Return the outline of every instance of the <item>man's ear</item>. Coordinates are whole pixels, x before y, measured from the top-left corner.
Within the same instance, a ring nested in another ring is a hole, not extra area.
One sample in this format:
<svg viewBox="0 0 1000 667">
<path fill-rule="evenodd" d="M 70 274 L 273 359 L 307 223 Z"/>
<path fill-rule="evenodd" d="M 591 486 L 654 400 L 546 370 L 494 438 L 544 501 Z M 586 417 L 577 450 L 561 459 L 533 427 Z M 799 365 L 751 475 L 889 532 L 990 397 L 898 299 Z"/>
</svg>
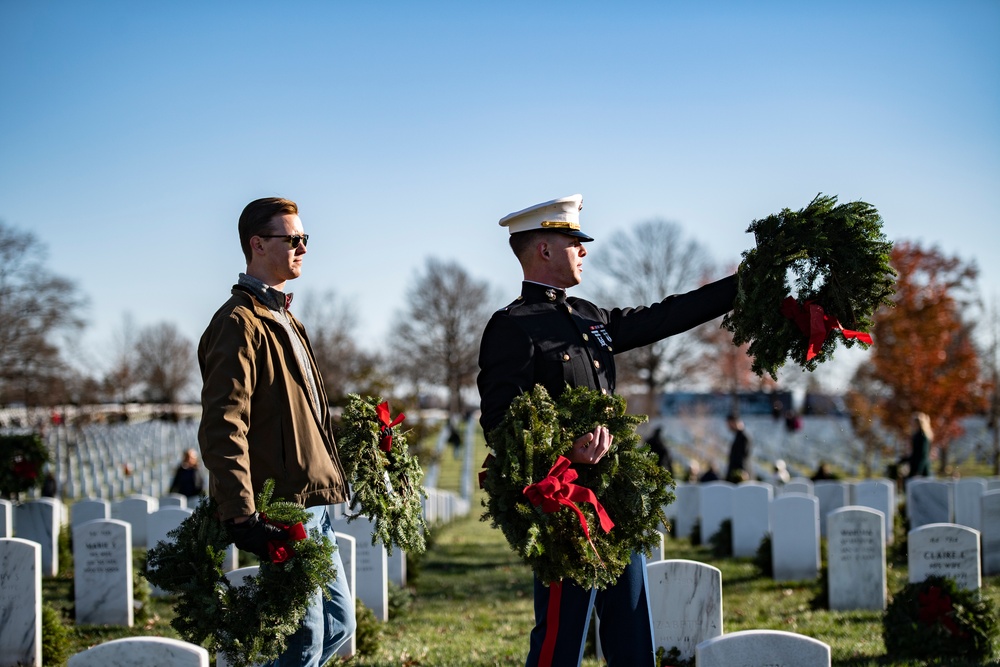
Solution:
<svg viewBox="0 0 1000 667">
<path fill-rule="evenodd" d="M 543 240 L 538 243 L 537 246 L 538 254 L 543 257 L 546 258 L 550 257 L 550 252 L 548 242 Z"/>
</svg>

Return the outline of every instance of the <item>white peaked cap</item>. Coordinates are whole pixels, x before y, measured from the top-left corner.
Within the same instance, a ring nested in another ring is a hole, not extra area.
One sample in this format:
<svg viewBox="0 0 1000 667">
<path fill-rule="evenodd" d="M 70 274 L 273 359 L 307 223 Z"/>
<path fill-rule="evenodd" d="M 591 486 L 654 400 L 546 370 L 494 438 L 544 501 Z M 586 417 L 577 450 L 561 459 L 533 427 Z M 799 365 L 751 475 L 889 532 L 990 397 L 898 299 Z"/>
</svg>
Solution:
<svg viewBox="0 0 1000 667">
<path fill-rule="evenodd" d="M 507 227 L 511 234 L 540 229 L 554 231 L 577 237 L 585 241 L 593 241 L 593 238 L 581 231 L 579 219 L 582 206 L 583 196 L 579 194 L 541 203 L 507 215 L 499 221 L 500 226 Z"/>
</svg>

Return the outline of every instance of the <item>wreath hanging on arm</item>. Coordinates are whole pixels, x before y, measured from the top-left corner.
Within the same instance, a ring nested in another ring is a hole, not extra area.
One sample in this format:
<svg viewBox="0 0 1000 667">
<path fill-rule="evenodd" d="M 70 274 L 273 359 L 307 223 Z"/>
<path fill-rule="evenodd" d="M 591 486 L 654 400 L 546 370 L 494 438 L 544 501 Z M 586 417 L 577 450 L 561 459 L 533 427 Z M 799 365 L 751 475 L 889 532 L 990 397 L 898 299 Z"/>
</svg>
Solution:
<svg viewBox="0 0 1000 667">
<path fill-rule="evenodd" d="M 426 548 L 424 534 L 426 527 L 423 516 L 421 499 L 427 496 L 422 487 L 423 472 L 417 459 L 408 453 L 405 434 L 395 430 L 405 417 L 401 414 L 392 419 L 388 403 L 377 397 L 362 397 L 352 393 L 342 416 L 342 430 L 337 444 L 353 491 L 349 507 L 357 512 L 348 516 L 349 523 L 363 514 L 373 521 L 372 545 L 381 541 L 391 555 L 394 543 L 408 553 L 422 553 Z"/>
<path fill-rule="evenodd" d="M 738 273 L 739 285 L 734 308 L 723 320 L 723 327 L 732 332 L 735 345 L 749 343 L 748 353 L 753 358 L 752 369 L 758 376 L 766 372 L 775 380 L 777 371 L 789 358 L 811 371 L 832 357 L 837 341 L 842 340 L 848 348 L 858 343 L 866 349 L 873 341 L 868 333 L 874 312 L 881 305 L 891 306 L 895 273 L 889 263 L 892 246 L 882 232 L 882 219 L 874 207 L 861 201 L 838 205 L 836 197 L 818 195 L 806 208 L 796 212 L 787 209 L 751 223 L 747 231 L 755 234 L 756 248 L 744 252 Z M 790 278 L 795 286 L 794 295 L 789 284 Z"/>
<path fill-rule="evenodd" d="M 647 418 L 625 413 L 625 399 L 586 388 L 567 388 L 554 402 L 544 387 L 539 385 L 515 398 L 502 422 L 488 434 L 487 441 L 495 453 L 487 457 L 480 479 L 487 496 L 481 521 L 489 520 L 503 532 L 509 544 L 545 584 L 569 578 L 586 588 L 604 588 L 616 581 L 636 551 L 649 552 L 659 541 L 656 529 L 666 521 L 662 508 L 674 500 L 672 477 L 646 448 L 642 448 L 634 426 Z M 610 451 L 595 465 L 571 465 L 566 457 L 575 439 L 600 425 L 606 425 L 614 439 Z"/>
<path fill-rule="evenodd" d="M 177 597 L 175 604 L 176 617 L 170 623 L 185 640 L 224 654 L 231 664 L 258 664 L 276 659 L 287 648 L 287 637 L 298 629 L 316 589 L 327 585 L 336 578 L 336 570 L 332 563 L 333 544 L 316 530 L 307 535 L 301 523 L 309 518 L 305 508 L 295 503 L 271 499 L 275 483 L 273 479 L 266 482 L 256 501 L 256 508 L 262 519 L 288 529 L 289 541 L 270 542 L 272 562 L 261 565 L 258 575 L 245 579 L 243 585 L 233 585 L 226 578 L 222 568 L 226 551 L 231 541 L 218 515 L 218 504 L 212 499 L 205 499 L 178 528 L 168 533 L 173 542 L 160 542 L 148 551 L 143 576 L 150 582 Z"/>
</svg>

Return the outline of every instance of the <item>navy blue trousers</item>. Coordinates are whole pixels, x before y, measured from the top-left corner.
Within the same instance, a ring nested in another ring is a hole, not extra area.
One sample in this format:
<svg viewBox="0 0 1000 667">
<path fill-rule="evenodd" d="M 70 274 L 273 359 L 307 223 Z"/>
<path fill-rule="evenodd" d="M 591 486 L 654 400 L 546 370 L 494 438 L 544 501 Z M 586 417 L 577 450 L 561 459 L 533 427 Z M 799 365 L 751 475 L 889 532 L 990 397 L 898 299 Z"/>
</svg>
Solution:
<svg viewBox="0 0 1000 667">
<path fill-rule="evenodd" d="M 655 663 L 652 622 L 648 601 L 648 587 L 644 554 L 633 554 L 631 562 L 615 584 L 604 590 L 584 589 L 569 580 L 546 586 L 536 577 L 534 583 L 535 626 L 530 634 L 530 648 L 525 667 L 579 667 L 582 660 L 592 609 L 598 614 L 601 647 L 609 667 L 653 667 Z"/>
</svg>

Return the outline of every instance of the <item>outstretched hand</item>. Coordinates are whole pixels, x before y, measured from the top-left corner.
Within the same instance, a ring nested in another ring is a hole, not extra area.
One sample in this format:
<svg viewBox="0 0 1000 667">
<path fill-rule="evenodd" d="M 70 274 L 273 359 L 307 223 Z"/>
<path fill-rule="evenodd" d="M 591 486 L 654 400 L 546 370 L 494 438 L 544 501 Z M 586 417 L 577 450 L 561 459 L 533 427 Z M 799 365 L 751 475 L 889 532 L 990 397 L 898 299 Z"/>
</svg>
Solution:
<svg viewBox="0 0 1000 667">
<path fill-rule="evenodd" d="M 572 463 L 596 464 L 608 451 L 613 441 L 613 437 L 606 426 L 598 426 L 591 432 L 576 439 L 568 457 Z"/>
</svg>

